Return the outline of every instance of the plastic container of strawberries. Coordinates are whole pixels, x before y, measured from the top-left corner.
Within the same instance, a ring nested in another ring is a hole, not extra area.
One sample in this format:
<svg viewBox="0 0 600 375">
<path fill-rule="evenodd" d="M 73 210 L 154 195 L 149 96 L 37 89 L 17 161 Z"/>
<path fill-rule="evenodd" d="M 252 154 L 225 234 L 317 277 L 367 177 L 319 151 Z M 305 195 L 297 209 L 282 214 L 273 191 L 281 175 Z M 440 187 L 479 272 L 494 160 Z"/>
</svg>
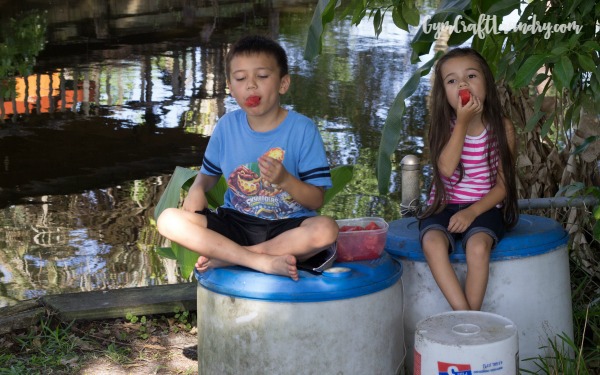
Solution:
<svg viewBox="0 0 600 375">
<path fill-rule="evenodd" d="M 387 233 L 389 226 L 387 222 L 383 219 L 378 217 L 364 217 L 358 218 L 336 220 L 340 229 L 337 241 L 337 258 L 336 262 L 346 262 L 377 259 L 383 252 L 385 246 Z"/>
</svg>

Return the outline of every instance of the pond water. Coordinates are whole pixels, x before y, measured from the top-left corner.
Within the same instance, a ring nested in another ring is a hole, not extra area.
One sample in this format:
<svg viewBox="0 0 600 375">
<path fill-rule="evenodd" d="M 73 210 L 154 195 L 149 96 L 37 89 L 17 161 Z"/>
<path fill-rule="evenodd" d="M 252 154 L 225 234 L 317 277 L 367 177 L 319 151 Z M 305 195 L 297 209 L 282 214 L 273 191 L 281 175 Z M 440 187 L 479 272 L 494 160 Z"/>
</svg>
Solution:
<svg viewBox="0 0 600 375">
<path fill-rule="evenodd" d="M 307 31 L 314 9 L 314 1 L 237 1 L 161 0 L 146 2 L 127 0 L 99 2 L 65 1 L 25 1 L 3 4 L 2 24 L 9 25 L 8 19 L 21 20 L 33 14 L 44 22 L 44 42 L 29 75 L 16 78 L 16 96 L 1 103 L 3 121 L 0 131 L 0 307 L 45 294 L 120 288 L 182 282 L 174 262 L 156 255 L 155 247 L 166 245 L 154 228 L 153 210 L 175 166 L 198 166 L 209 137 L 219 117 L 237 106 L 226 90 L 223 62 L 228 46 L 245 33 L 267 33 L 278 39 L 289 54 L 292 88 L 283 98 L 284 105 L 312 118 L 321 130 L 331 165 L 354 164 L 355 180 L 321 211 L 336 218 L 380 216 L 389 221 L 399 218 L 400 190 L 399 161 L 407 154 L 423 155 L 426 108 L 427 79 L 409 104 L 404 121 L 404 134 L 396 152 L 389 194 L 379 195 L 374 171 L 381 132 L 390 104 L 415 67 L 411 65 L 408 45 L 412 36 L 396 28 L 388 16 L 380 36 L 376 38 L 370 21 L 355 27 L 348 21 L 335 21 L 325 35 L 322 55 L 310 62 L 303 59 Z"/>
</svg>

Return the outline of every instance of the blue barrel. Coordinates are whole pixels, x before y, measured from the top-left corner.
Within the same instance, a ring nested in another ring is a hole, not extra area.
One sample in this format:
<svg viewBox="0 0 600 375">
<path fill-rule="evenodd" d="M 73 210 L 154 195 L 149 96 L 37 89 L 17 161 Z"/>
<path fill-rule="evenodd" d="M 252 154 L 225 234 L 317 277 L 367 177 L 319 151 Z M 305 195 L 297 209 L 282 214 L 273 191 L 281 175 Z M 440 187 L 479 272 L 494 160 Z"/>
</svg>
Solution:
<svg viewBox="0 0 600 375">
<path fill-rule="evenodd" d="M 219 268 L 196 274 L 198 281 L 197 296 L 198 318 L 198 361 L 200 374 L 292 374 L 300 372 L 309 374 L 340 373 L 349 374 L 394 373 L 403 365 L 404 353 L 403 318 L 402 265 L 386 253 L 376 260 L 338 263 L 320 275 L 300 270 L 300 281 L 294 281 L 287 277 L 263 274 L 241 267 Z"/>
<path fill-rule="evenodd" d="M 568 235 L 559 223 L 549 218 L 522 214 L 515 228 L 507 233 L 491 254 L 490 275 L 482 310 L 506 317 L 516 324 L 518 332 L 520 367 L 529 370 L 537 369 L 535 363 L 526 359 L 553 355 L 545 348 L 549 347 L 549 339 L 555 339 L 559 333 L 573 338 L 572 314 L 569 263 L 567 247 Z M 451 310 L 431 274 L 419 242 L 418 222 L 413 217 L 390 222 L 385 251 L 402 261 L 403 267 L 404 296 L 407 302 L 404 314 L 404 325 L 408 369 L 412 373 L 415 328 L 419 321 L 436 314 Z M 463 286 L 467 269 L 465 251 L 458 242 L 455 251 L 450 257 L 454 269 Z"/>
</svg>

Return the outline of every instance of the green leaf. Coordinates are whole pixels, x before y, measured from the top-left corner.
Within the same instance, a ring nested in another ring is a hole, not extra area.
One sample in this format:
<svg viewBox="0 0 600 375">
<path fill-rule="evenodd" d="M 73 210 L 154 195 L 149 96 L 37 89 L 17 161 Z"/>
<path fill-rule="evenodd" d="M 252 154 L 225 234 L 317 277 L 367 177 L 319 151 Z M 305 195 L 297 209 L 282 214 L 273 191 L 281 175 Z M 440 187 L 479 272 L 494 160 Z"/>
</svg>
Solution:
<svg viewBox="0 0 600 375">
<path fill-rule="evenodd" d="M 592 52 L 600 51 L 600 45 L 598 42 L 591 40 L 587 40 L 589 41 L 584 42 L 582 46 L 583 51 Z"/>
<path fill-rule="evenodd" d="M 593 215 L 595 220 L 600 220 L 600 206 L 596 206 L 595 208 L 594 206 Z"/>
<path fill-rule="evenodd" d="M 324 26 L 333 20 L 333 17 L 336 0 L 319 0 L 315 9 L 308 32 L 307 41 L 304 53 L 304 58 L 307 60 L 313 60 L 316 56 L 320 54 L 322 47 L 322 36 L 324 32 Z"/>
<path fill-rule="evenodd" d="M 209 206 L 214 209 L 223 205 L 224 203 L 224 196 L 226 191 L 228 187 L 225 177 L 221 176 L 217 183 L 210 191 L 206 193 L 206 196 Z"/>
<path fill-rule="evenodd" d="M 520 4 L 520 0 L 502 0 L 500 1 L 490 0 L 491 6 L 488 8 L 483 7 L 482 12 L 488 15 L 495 15 L 499 17 L 502 17 L 509 14 L 513 11 L 519 8 Z M 498 20 L 498 24 L 500 24 L 502 20 Z"/>
<path fill-rule="evenodd" d="M 539 73 L 541 74 L 536 75 L 535 79 L 534 79 L 532 84 L 535 86 L 537 86 L 550 77 L 548 75 L 544 73 Z"/>
<path fill-rule="evenodd" d="M 580 182 L 576 182 L 578 183 L 574 183 L 561 187 L 559 190 L 556 194 L 556 196 L 574 197 L 574 196 L 582 194 L 580 193 L 586 189 L 586 185 Z"/>
<path fill-rule="evenodd" d="M 518 70 L 513 84 L 515 88 L 519 88 L 528 85 L 531 81 L 533 77 L 537 72 L 544 64 L 546 60 L 546 55 L 537 54 L 531 56 L 527 58 Z"/>
<path fill-rule="evenodd" d="M 352 180 L 354 167 L 350 165 L 340 165 L 342 166 L 337 166 L 331 169 L 332 187 L 325 192 L 324 203 L 325 205 Z"/>
<path fill-rule="evenodd" d="M 540 135 L 543 139 L 548 134 L 554 121 L 554 117 L 552 116 L 548 116 L 548 117 L 542 126 L 541 133 L 540 131 Z"/>
<path fill-rule="evenodd" d="M 400 90 L 389 110 L 382 132 L 378 155 L 377 168 L 378 186 L 380 194 L 386 194 L 389 186 L 389 181 L 391 174 L 391 157 L 397 147 L 401 135 L 402 123 L 402 119 L 405 109 L 405 100 L 415 92 L 419 85 L 421 77 L 429 73 L 430 69 L 439 58 L 443 55 L 443 51 L 438 51 L 433 58 L 417 69 Z"/>
<path fill-rule="evenodd" d="M 527 132 L 531 132 L 535 127 L 539 121 L 545 114 L 545 112 L 541 111 L 537 111 L 533 116 L 528 119 L 525 127 L 525 131 Z"/>
<path fill-rule="evenodd" d="M 415 7 L 408 6 L 410 5 L 406 1 L 402 3 L 402 15 L 404 19 L 410 25 L 414 26 L 418 26 L 420 22 L 420 17 L 418 9 Z"/>
<path fill-rule="evenodd" d="M 596 240 L 600 240 L 600 221 L 596 221 L 593 228 L 593 235 Z"/>
<path fill-rule="evenodd" d="M 355 1 L 354 4 L 356 4 L 352 13 L 352 22 L 350 22 L 354 25 L 358 25 L 366 15 L 367 12 L 366 5 L 362 3 L 359 1 Z M 345 13 L 341 15 L 344 16 Z"/>
<path fill-rule="evenodd" d="M 157 254 L 168 259 L 177 260 L 177 256 L 176 254 L 171 247 L 157 247 L 156 250 Z"/>
<path fill-rule="evenodd" d="M 374 13 L 375 13 L 373 19 L 373 24 L 376 36 L 379 36 L 382 31 L 382 29 L 383 17 L 380 9 L 376 9 Z"/>
<path fill-rule="evenodd" d="M 562 56 L 559 61 L 555 65 L 552 71 L 552 75 L 556 84 L 558 89 L 566 88 L 570 88 L 570 83 L 574 75 L 574 69 L 572 64 L 570 60 L 567 56 Z"/>
<path fill-rule="evenodd" d="M 600 136 L 590 136 L 585 139 L 583 143 L 576 148 L 572 153 L 576 155 L 579 154 L 583 152 L 593 143 L 600 140 Z"/>
<path fill-rule="evenodd" d="M 403 17 L 401 11 L 399 7 L 394 7 L 392 11 L 392 19 L 395 25 L 399 28 L 408 32 L 409 31 L 407 22 Z"/>
<path fill-rule="evenodd" d="M 572 0 L 571 6 L 567 13 L 565 14 L 572 14 L 578 6 L 579 7 L 582 0 L 574 0 L 573 2 Z"/>
<path fill-rule="evenodd" d="M 189 279 L 194 270 L 194 266 L 199 256 L 199 254 L 192 251 L 174 242 L 172 242 L 171 246 L 174 252 L 177 256 L 177 262 L 180 268 L 181 274 L 184 279 Z"/>
<path fill-rule="evenodd" d="M 565 43 L 562 43 L 563 45 L 560 45 L 556 47 L 551 50 L 551 54 L 559 57 L 566 54 L 568 51 L 569 53 L 569 48 L 564 45 Z"/>
<path fill-rule="evenodd" d="M 178 207 L 181 196 L 181 190 L 183 186 L 191 180 L 193 180 L 198 173 L 199 172 L 188 168 L 178 167 L 175 170 L 156 207 L 154 213 L 154 218 L 158 219 L 159 215 L 167 208 Z"/>
<path fill-rule="evenodd" d="M 594 72 L 596 69 L 596 65 L 591 57 L 589 56 L 578 53 L 577 56 L 578 61 L 581 67 L 585 70 L 589 72 Z"/>
</svg>

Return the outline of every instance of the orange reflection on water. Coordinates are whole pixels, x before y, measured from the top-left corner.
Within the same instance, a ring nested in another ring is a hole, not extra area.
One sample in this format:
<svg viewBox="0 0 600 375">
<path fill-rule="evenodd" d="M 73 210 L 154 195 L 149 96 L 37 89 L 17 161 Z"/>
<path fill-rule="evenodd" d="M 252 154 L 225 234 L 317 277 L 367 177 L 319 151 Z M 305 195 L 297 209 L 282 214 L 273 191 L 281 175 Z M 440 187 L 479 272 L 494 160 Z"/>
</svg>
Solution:
<svg viewBox="0 0 600 375">
<path fill-rule="evenodd" d="M 95 81 L 77 81 L 77 91 L 72 88 L 74 80 L 67 80 L 57 72 L 51 74 L 43 74 L 31 75 L 27 77 L 17 77 L 15 80 L 15 99 L 11 101 L 4 101 L 3 106 L 3 110 L 4 118 L 8 118 L 14 114 L 41 113 L 52 113 L 58 110 L 63 111 L 67 109 L 71 109 L 80 102 L 92 102 L 96 99 L 94 94 L 95 86 Z M 87 90 L 83 89 L 87 85 Z"/>
</svg>

